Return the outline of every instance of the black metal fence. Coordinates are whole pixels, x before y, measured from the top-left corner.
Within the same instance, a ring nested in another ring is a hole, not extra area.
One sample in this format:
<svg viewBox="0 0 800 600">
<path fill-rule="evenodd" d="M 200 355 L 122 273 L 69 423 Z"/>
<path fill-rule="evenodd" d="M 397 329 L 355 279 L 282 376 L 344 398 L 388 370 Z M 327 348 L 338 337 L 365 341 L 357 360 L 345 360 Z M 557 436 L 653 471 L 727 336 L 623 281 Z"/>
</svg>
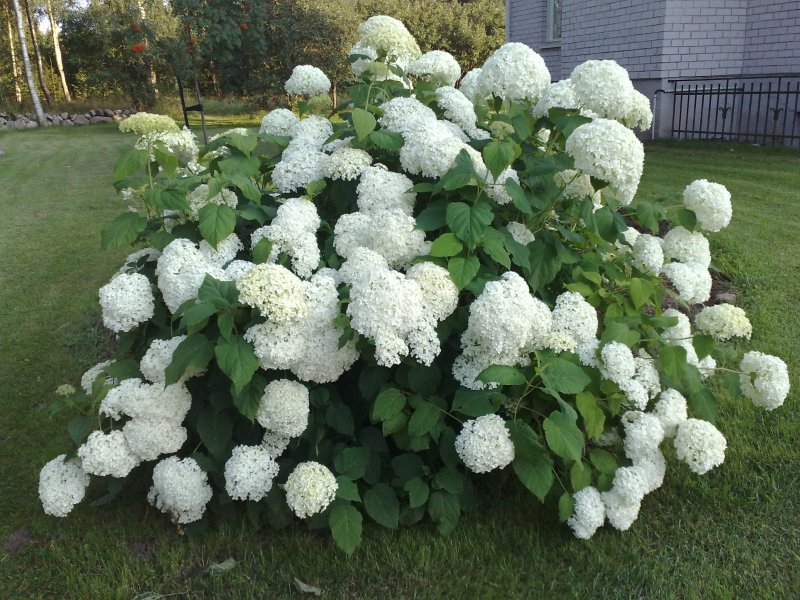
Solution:
<svg viewBox="0 0 800 600">
<path fill-rule="evenodd" d="M 757 143 L 762 144 L 800 146 L 800 74 L 780 74 L 776 75 L 673 79 L 669 80 L 673 85 L 672 137 L 680 139 L 702 139 Z"/>
</svg>

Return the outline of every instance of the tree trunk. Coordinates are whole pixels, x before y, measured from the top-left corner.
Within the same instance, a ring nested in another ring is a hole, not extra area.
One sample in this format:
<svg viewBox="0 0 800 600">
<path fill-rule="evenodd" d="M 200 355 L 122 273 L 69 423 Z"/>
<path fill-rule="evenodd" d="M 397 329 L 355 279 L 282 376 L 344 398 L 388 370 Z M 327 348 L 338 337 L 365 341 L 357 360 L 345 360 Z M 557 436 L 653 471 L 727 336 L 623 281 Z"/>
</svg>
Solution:
<svg viewBox="0 0 800 600">
<path fill-rule="evenodd" d="M 158 97 L 159 93 L 157 85 L 157 76 L 154 68 L 151 61 L 148 59 L 147 64 L 149 71 L 150 76 L 150 80 L 153 90 L 154 96 Z M 143 0 L 137 0 L 137 5 L 140 16 L 143 24 L 147 19 L 147 17 L 145 9 Z"/>
<path fill-rule="evenodd" d="M 31 34 L 34 51 L 37 63 L 37 70 L 39 82 L 47 104 L 52 106 L 53 99 L 46 85 L 44 77 L 43 64 L 36 31 L 36 27 L 33 21 L 28 0 L 23 0 L 23 2 Z"/>
<path fill-rule="evenodd" d="M 7 31 L 11 57 L 13 79 L 15 91 L 15 98 L 17 103 L 22 103 L 22 97 L 19 79 L 20 76 L 17 62 L 15 46 L 13 38 L 13 33 L 11 19 L 11 14 L 6 3 L 5 8 L 7 27 Z"/>
<path fill-rule="evenodd" d="M 70 102 L 72 101 L 65 75 L 62 58 L 58 33 L 58 29 L 55 15 L 53 9 L 51 0 L 47 0 L 47 6 L 51 27 L 51 31 L 53 40 L 56 63 L 59 74 L 66 102 Z"/>
<path fill-rule="evenodd" d="M 43 126 L 45 122 L 45 117 L 34 81 L 28 52 L 27 45 L 19 0 L 11 0 L 16 19 L 16 23 L 25 74 L 27 83 L 38 122 Z"/>
</svg>

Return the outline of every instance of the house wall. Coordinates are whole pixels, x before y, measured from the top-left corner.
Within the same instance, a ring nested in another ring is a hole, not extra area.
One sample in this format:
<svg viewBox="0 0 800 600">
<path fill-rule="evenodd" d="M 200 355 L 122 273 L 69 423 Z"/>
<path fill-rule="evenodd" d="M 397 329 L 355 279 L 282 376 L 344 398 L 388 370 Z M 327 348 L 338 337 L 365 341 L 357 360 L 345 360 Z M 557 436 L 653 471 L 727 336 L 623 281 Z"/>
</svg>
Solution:
<svg viewBox="0 0 800 600">
<path fill-rule="evenodd" d="M 747 12 L 747 28 L 744 47 L 743 74 L 763 74 L 789 72 L 800 72 L 800 3 L 796 1 L 749 0 Z"/>
</svg>

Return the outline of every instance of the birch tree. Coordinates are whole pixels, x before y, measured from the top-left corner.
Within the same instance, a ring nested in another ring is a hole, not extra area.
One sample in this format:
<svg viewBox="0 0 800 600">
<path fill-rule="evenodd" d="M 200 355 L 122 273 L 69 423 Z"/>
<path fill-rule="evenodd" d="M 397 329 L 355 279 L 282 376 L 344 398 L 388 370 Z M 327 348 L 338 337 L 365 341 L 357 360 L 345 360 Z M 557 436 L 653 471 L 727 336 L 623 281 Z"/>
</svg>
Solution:
<svg viewBox="0 0 800 600">
<path fill-rule="evenodd" d="M 42 125 L 46 122 L 40 99 L 34 82 L 27 45 L 20 4 L 18 0 L 11 0 L 13 9 L 15 14 L 17 31 L 19 39 L 24 71 L 31 98 L 38 122 Z"/>
</svg>

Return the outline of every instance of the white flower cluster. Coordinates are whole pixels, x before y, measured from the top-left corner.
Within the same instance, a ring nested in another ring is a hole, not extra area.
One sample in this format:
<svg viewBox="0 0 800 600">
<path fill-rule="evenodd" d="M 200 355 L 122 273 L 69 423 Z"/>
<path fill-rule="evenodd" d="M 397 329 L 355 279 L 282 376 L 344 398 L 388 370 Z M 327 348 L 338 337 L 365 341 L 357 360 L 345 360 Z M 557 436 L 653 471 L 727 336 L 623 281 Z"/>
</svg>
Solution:
<svg viewBox="0 0 800 600">
<path fill-rule="evenodd" d="M 150 160 L 157 160 L 153 151 L 158 145 L 162 145 L 183 163 L 189 163 L 197 160 L 199 151 L 196 136 L 186 127 L 178 131 L 155 131 L 144 133 L 135 146 L 136 149 L 151 150 Z"/>
<path fill-rule="evenodd" d="M 414 61 L 408 68 L 407 72 L 412 75 L 422 78 L 437 82 L 442 85 L 449 86 L 454 86 L 461 76 L 461 69 L 457 61 L 450 53 L 439 50 L 433 50 L 424 54 Z"/>
<path fill-rule="evenodd" d="M 227 279 L 224 270 L 210 263 L 194 243 L 187 239 L 179 238 L 170 242 L 159 257 L 155 271 L 157 278 L 158 287 L 170 312 L 174 314 L 183 303 L 196 297 L 200 287 L 207 274 L 219 280 Z"/>
<path fill-rule="evenodd" d="M 66 455 L 62 454 L 49 462 L 40 470 L 38 493 L 45 513 L 57 517 L 66 517 L 76 505 L 84 498 L 86 489 L 90 481 L 90 477 L 81 466 L 80 461 L 75 459 L 65 461 Z"/>
<path fill-rule="evenodd" d="M 327 172 L 327 166 L 330 159 L 329 155 L 319 150 L 309 146 L 296 146 L 293 151 L 285 150 L 281 160 L 274 168 L 272 174 L 272 180 L 276 187 L 283 193 L 290 193 L 306 187 L 310 183 L 324 178 Z"/>
<path fill-rule="evenodd" d="M 261 239 L 266 238 L 273 244 L 269 262 L 275 262 L 280 253 L 286 253 L 291 257 L 293 271 L 302 278 L 308 278 L 319 265 L 320 255 L 316 235 L 321 223 L 316 207 L 313 202 L 300 198 L 293 198 L 286 201 L 279 207 L 276 215 L 270 224 L 257 229 L 251 236 L 251 246 L 255 247 Z"/>
<path fill-rule="evenodd" d="M 640 234 L 637 237 L 633 246 L 633 256 L 635 266 L 642 271 L 657 276 L 659 275 L 664 265 L 664 255 L 660 238 L 647 234 Z"/>
<path fill-rule="evenodd" d="M 206 184 L 201 184 L 188 194 L 187 199 L 189 206 L 189 210 L 188 217 L 196 222 L 199 218 L 199 212 L 205 206 L 210 204 L 225 205 L 235 209 L 238 203 L 238 199 L 236 195 L 233 191 L 227 189 L 223 189 L 213 197 L 209 197 L 209 186 Z"/>
<path fill-rule="evenodd" d="M 274 478 L 278 475 L 279 468 L 268 449 L 262 446 L 251 446 L 239 445 L 234 448 L 230 457 L 225 464 L 224 473 L 226 491 L 233 500 L 248 500 L 257 502 L 264 498 L 272 488 Z"/>
<path fill-rule="evenodd" d="M 81 387 L 87 395 L 91 395 L 94 384 L 97 378 L 103 373 L 105 368 L 112 364 L 115 361 L 109 360 L 98 363 L 83 374 L 81 378 Z M 111 385 L 115 385 L 117 380 L 107 377 L 104 378 L 104 383 Z"/>
<path fill-rule="evenodd" d="M 420 57 L 421 52 L 416 41 L 400 20 L 384 15 L 377 15 L 369 18 L 359 26 L 359 39 L 357 43 L 358 52 L 355 48 L 349 53 L 368 55 L 370 49 L 377 59 L 379 55 L 385 57 L 388 62 L 393 62 L 404 70 L 415 60 Z"/>
<path fill-rule="evenodd" d="M 509 42 L 500 47 L 486 60 L 478 76 L 477 84 L 478 94 L 482 96 L 495 95 L 507 101 L 524 100 L 535 103 L 549 86 L 551 80 L 549 71 L 542 57 L 525 44 L 514 42 Z"/>
<path fill-rule="evenodd" d="M 286 494 L 286 500 L 289 507 L 299 518 L 305 519 L 325 510 L 335 498 L 338 488 L 338 484 L 334 475 L 328 468 L 317 462 L 309 461 L 298 464 L 288 478 L 284 487 Z"/>
<path fill-rule="evenodd" d="M 318 68 L 310 65 L 299 65 L 294 68 L 290 77 L 285 83 L 284 88 L 288 94 L 292 95 L 307 96 L 309 97 L 321 94 L 327 94 L 331 87 L 331 82 L 324 72 Z"/>
<path fill-rule="evenodd" d="M 667 309 L 662 315 L 666 317 L 674 317 L 678 319 L 678 323 L 676 325 L 666 329 L 662 333 L 662 337 L 666 343 L 683 347 L 686 351 L 688 363 L 698 368 L 703 379 L 712 373 L 716 367 L 716 362 L 710 355 L 700 360 L 692 343 L 692 334 L 690 322 L 687 316 L 680 312 L 674 309 Z"/>
<path fill-rule="evenodd" d="M 602 500 L 601 495 L 595 487 L 586 487 L 574 494 L 574 510 L 573 514 L 567 522 L 576 537 L 580 539 L 588 539 L 592 537 L 598 528 L 602 526 L 605 521 L 605 506 Z"/>
<path fill-rule="evenodd" d="M 599 344 L 597 339 L 598 319 L 596 310 L 583 297 L 580 293 L 567 291 L 558 296 L 552 312 L 552 328 L 549 336 L 562 336 L 572 340 L 570 346 L 576 349 L 579 355 L 587 366 L 599 366 L 593 354 Z"/>
<path fill-rule="evenodd" d="M 727 443 L 725 438 L 713 424 L 703 420 L 691 418 L 680 423 L 677 428 L 677 432 L 674 439 L 674 444 L 677 458 L 687 463 L 691 470 L 698 475 L 705 474 L 713 468 L 722 464 L 724 460 Z"/>
<path fill-rule="evenodd" d="M 383 165 L 377 164 L 365 169 L 362 174 L 357 189 L 357 202 L 360 212 L 369 213 L 385 210 L 396 210 L 410 216 L 413 212 L 416 197 L 415 193 L 409 191 L 414 183 L 405 175 L 390 171 Z"/>
<path fill-rule="evenodd" d="M 372 163 L 372 157 L 364 150 L 346 147 L 339 147 L 332 152 L 326 168 L 326 175 L 329 179 L 350 181 L 358 179 L 361 175 Z"/>
<path fill-rule="evenodd" d="M 690 304 L 699 304 L 705 302 L 710 298 L 712 281 L 708 268 L 699 263 L 688 263 L 672 262 L 663 266 L 662 272 L 675 287 L 680 299 Z"/>
<path fill-rule="evenodd" d="M 267 430 L 287 438 L 300 437 L 307 427 L 310 407 L 308 389 L 300 383 L 285 379 L 281 379 L 272 382 L 267 385 L 262 396 L 256 417 L 257 421 Z"/>
<path fill-rule="evenodd" d="M 519 184 L 519 175 L 513 168 L 507 167 L 504 171 L 499 174 L 496 181 L 491 173 L 487 173 L 485 191 L 488 196 L 498 204 L 501 205 L 512 203 L 512 199 L 505 187 L 506 181 L 511 180 Z"/>
<path fill-rule="evenodd" d="M 165 384 L 165 371 L 172 361 L 173 354 L 178 345 L 187 338 L 186 334 L 167 339 L 154 339 L 141 359 L 139 367 L 140 371 L 149 382 Z M 181 379 L 182 382 L 194 377 L 202 374 L 204 370 L 195 368 L 190 366 L 184 375 Z"/>
<path fill-rule="evenodd" d="M 607 119 L 621 120 L 626 118 L 632 109 L 634 88 L 627 71 L 613 60 L 590 60 L 576 66 L 571 73 L 570 79 L 576 100 L 580 107 L 588 109 L 600 117 Z"/>
<path fill-rule="evenodd" d="M 114 430 L 107 434 L 101 431 L 93 431 L 84 443 L 79 447 L 77 454 L 81 461 L 82 467 L 87 473 L 99 476 L 110 476 L 119 478 L 127 476 L 133 468 L 140 464 L 141 460 L 130 448 L 122 431 Z"/>
<path fill-rule="evenodd" d="M 783 404 L 790 390 L 790 383 L 786 364 L 780 358 L 755 351 L 748 351 L 744 356 L 740 364 L 741 375 L 740 380 L 743 395 L 752 400 L 754 405 L 773 410 Z"/>
<path fill-rule="evenodd" d="M 496 414 L 490 414 L 466 421 L 463 426 L 455 441 L 455 450 L 461 460 L 470 471 L 477 473 L 484 473 L 497 469 L 502 469 L 513 461 L 515 456 L 515 450 L 504 420 Z"/>
<path fill-rule="evenodd" d="M 683 194 L 684 205 L 696 214 L 698 226 L 706 231 L 717 232 L 729 225 L 732 214 L 731 195 L 723 185 L 710 182 L 704 179 L 694 181 L 688 185 Z"/>
<path fill-rule="evenodd" d="M 245 275 L 236 281 L 236 286 L 242 303 L 256 308 L 270 321 L 279 325 L 285 323 L 302 319 L 307 313 L 307 305 L 305 299 L 305 292 L 302 280 L 284 267 L 274 264 L 264 263 L 255 266 Z"/>
<path fill-rule="evenodd" d="M 529 361 L 528 354 L 532 349 L 544 347 L 547 336 L 551 329 L 552 317 L 549 309 L 544 303 L 532 296 L 525 280 L 513 272 L 505 272 L 500 280 L 487 283 L 483 291 L 471 305 L 468 326 L 461 339 L 462 352 L 456 359 L 453 366 L 453 375 L 461 385 L 470 389 L 484 389 L 488 385 L 475 379 L 483 370 L 492 365 L 527 365 Z"/>
<path fill-rule="evenodd" d="M 129 274 L 123 273 L 114 276 L 112 280 L 98 291 L 104 325 L 115 332 L 126 332 L 149 319 L 153 316 L 155 308 L 153 295 L 150 282 L 146 276 L 138 273 Z"/>
<path fill-rule="evenodd" d="M 460 91 L 451 86 L 444 86 L 436 89 L 436 97 L 438 106 L 444 111 L 444 117 L 456 125 L 467 134 L 470 138 L 477 139 L 485 139 L 489 137 L 489 133 L 477 127 L 477 117 L 474 106 L 471 100 Z"/>
<path fill-rule="evenodd" d="M 212 497 L 212 490 L 209 484 L 207 475 L 193 458 L 180 459 L 174 455 L 159 462 L 153 470 L 153 484 L 148 494 L 148 501 L 159 510 L 170 514 L 173 521 L 178 524 L 186 524 L 199 520 L 205 511 L 205 506 Z"/>
<path fill-rule="evenodd" d="M 511 221 L 506 226 L 507 231 L 510 233 L 514 241 L 523 245 L 527 245 L 535 241 L 535 236 L 525 224 L 517 221 Z"/>
<path fill-rule="evenodd" d="M 293 126 L 297 124 L 299 120 L 297 116 L 290 110 L 283 108 L 278 108 L 272 110 L 262 118 L 259 134 L 265 133 L 270 135 L 279 136 L 289 136 Z"/>
<path fill-rule="evenodd" d="M 734 337 L 743 337 L 750 340 L 752 332 L 752 326 L 744 311 L 740 308 L 723 302 L 723 304 L 705 307 L 695 316 L 695 327 L 703 333 L 711 335 L 716 339 L 724 341 Z"/>
<path fill-rule="evenodd" d="M 575 95 L 571 79 L 566 79 L 550 84 L 542 94 L 540 98 L 532 108 L 533 117 L 540 118 L 548 115 L 550 109 L 554 108 L 573 109 L 578 109 L 578 102 Z"/>
<path fill-rule="evenodd" d="M 411 216 L 394 208 L 386 210 L 373 210 L 369 212 L 357 212 L 343 215 L 337 220 L 334 231 L 335 236 L 334 241 L 336 252 L 345 259 L 349 258 L 357 248 L 368 248 L 385 258 L 389 266 L 395 268 L 405 266 L 418 256 L 427 254 L 432 243 L 426 241 L 424 232 L 416 228 L 416 220 Z"/>
<path fill-rule="evenodd" d="M 665 438 L 673 438 L 676 434 L 678 425 L 688 418 L 688 411 L 686 398 L 679 392 L 673 389 L 667 389 L 661 393 L 657 402 L 654 408 L 653 413 L 659 420 L 663 429 Z"/>
<path fill-rule="evenodd" d="M 631 202 L 637 190 L 643 169 L 644 159 L 644 152 L 642 144 L 630 130 L 615 121 L 607 119 L 596 119 L 591 122 L 577 127 L 567 139 L 565 149 L 575 160 L 575 166 L 579 171 L 607 182 L 619 191 L 621 204 L 626 205 Z"/>
<path fill-rule="evenodd" d="M 689 231 L 682 226 L 678 226 L 666 233 L 662 241 L 664 258 L 684 263 L 693 263 L 701 265 L 707 269 L 711 262 L 711 254 L 708 240 L 702 233 Z"/>
<path fill-rule="evenodd" d="M 173 119 L 165 115 L 154 114 L 145 112 L 138 112 L 121 121 L 119 125 L 119 130 L 124 133 L 133 133 L 139 136 L 143 136 L 148 133 L 155 132 L 179 132 L 180 129 Z"/>
<path fill-rule="evenodd" d="M 478 82 L 482 68 L 475 68 L 466 73 L 461 79 L 459 83 L 459 89 L 472 103 L 476 105 L 484 98 L 481 94 L 478 88 Z"/>
</svg>

